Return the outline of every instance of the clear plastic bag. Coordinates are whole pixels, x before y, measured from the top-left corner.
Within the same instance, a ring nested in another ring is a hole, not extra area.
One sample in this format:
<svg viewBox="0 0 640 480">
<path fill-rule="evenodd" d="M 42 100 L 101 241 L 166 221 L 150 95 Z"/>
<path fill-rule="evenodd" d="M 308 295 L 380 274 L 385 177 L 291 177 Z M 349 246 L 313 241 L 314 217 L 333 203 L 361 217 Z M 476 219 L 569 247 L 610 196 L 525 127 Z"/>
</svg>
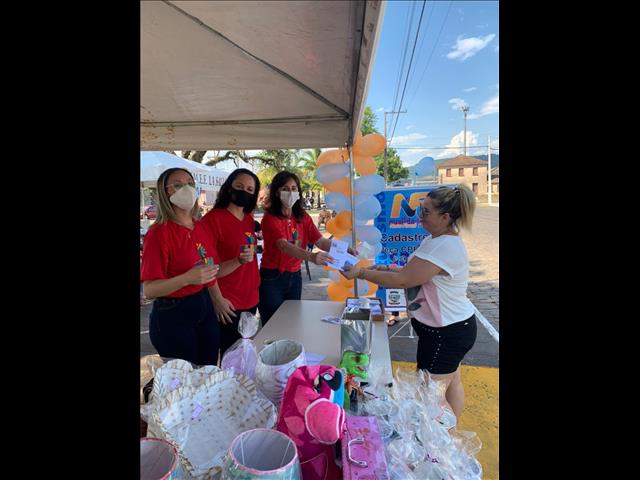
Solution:
<svg viewBox="0 0 640 480">
<path fill-rule="evenodd" d="M 233 344 L 225 353 L 222 359 L 221 365 L 222 369 L 227 369 L 232 371 L 237 374 L 242 374 L 255 381 L 255 371 L 258 353 L 255 344 L 250 338 L 256 335 L 260 325 L 259 319 L 249 312 L 242 312 L 239 320 L 238 331 L 242 337 Z"/>
</svg>

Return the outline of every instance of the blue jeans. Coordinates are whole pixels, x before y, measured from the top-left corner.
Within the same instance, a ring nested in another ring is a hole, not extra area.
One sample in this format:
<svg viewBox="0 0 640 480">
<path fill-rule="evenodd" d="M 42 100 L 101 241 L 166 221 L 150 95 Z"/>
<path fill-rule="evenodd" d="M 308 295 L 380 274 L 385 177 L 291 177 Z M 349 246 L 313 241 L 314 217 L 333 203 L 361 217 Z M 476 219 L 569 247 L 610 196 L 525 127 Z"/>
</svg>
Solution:
<svg viewBox="0 0 640 480">
<path fill-rule="evenodd" d="M 261 281 L 259 295 L 259 309 L 263 327 L 275 312 L 285 300 L 300 300 L 302 284 L 301 275 L 301 271 L 293 272 L 281 272 L 276 269 L 261 269 L 260 272 Z"/>
<path fill-rule="evenodd" d="M 149 332 L 151 342 L 161 357 L 182 359 L 198 365 L 217 365 L 220 342 L 220 334 L 218 322 L 210 295 L 207 288 L 203 288 L 199 293 L 180 298 L 159 298 L 154 301 L 150 317 Z"/>
</svg>

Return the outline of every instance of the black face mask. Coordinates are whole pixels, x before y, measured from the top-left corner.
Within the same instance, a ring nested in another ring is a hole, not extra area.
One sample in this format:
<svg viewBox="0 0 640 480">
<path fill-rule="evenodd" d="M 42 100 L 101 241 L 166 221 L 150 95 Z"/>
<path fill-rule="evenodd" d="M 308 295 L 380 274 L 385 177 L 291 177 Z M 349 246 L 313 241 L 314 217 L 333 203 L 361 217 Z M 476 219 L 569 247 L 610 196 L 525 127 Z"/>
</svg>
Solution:
<svg viewBox="0 0 640 480">
<path fill-rule="evenodd" d="M 231 201 L 236 205 L 244 208 L 252 206 L 253 197 L 254 195 L 244 190 L 236 189 L 232 187 L 230 190 Z"/>
</svg>

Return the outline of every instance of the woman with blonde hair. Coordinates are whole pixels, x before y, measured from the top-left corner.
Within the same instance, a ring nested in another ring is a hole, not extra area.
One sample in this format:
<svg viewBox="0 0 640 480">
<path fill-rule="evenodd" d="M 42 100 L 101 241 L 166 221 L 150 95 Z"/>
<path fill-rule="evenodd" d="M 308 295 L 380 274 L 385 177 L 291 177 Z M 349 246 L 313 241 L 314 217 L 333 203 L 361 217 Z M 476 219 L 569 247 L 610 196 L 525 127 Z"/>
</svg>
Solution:
<svg viewBox="0 0 640 480">
<path fill-rule="evenodd" d="M 429 234 L 416 249 L 402 268 L 391 268 L 385 265 L 375 265 L 366 269 L 353 267 L 342 274 L 347 278 L 359 278 L 387 288 L 406 288 L 407 310 L 412 325 L 419 337 L 417 351 L 417 368 L 428 371 L 433 379 L 443 381 L 447 385 L 446 398 L 456 417 L 460 417 L 464 404 L 464 391 L 460 376 L 460 362 L 475 343 L 477 330 L 474 308 L 466 294 L 469 275 L 469 262 L 466 249 L 459 235 L 460 228 L 470 229 L 475 208 L 475 196 L 467 186 L 461 184 L 451 187 L 441 187 L 429 192 L 422 201 L 419 213 L 421 224 Z"/>
<path fill-rule="evenodd" d="M 219 268 L 214 244 L 209 233 L 199 221 L 199 208 L 194 178 L 188 170 L 172 167 L 161 174 L 157 182 L 158 217 L 145 236 L 142 256 L 141 277 L 145 297 L 154 299 L 149 325 L 151 342 L 161 357 L 183 359 L 198 365 L 217 365 L 220 337 L 218 322 L 211 297 L 222 298 L 215 279 Z"/>
</svg>

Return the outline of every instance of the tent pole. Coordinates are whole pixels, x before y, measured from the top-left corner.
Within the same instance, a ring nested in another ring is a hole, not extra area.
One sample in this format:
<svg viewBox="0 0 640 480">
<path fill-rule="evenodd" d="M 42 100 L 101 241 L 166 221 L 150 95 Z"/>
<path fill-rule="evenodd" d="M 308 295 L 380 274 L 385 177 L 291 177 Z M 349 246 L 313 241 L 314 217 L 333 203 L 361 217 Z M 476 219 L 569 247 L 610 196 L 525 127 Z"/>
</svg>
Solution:
<svg viewBox="0 0 640 480">
<path fill-rule="evenodd" d="M 354 172 L 352 154 L 352 145 L 347 145 L 348 150 L 349 154 L 349 166 L 350 188 L 351 217 L 352 229 L 352 241 L 353 249 L 356 250 L 356 236 L 355 213 L 354 184 Z M 358 298 L 358 279 L 354 277 L 354 296 Z"/>
</svg>

